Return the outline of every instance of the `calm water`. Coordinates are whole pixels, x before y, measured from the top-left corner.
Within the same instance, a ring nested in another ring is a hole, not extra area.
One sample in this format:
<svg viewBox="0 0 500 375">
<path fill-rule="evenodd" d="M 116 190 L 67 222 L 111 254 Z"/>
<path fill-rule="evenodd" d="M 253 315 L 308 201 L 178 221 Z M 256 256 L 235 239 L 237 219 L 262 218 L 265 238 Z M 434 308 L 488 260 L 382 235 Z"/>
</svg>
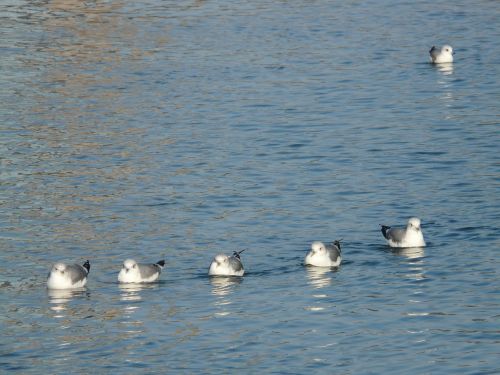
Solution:
<svg viewBox="0 0 500 375">
<path fill-rule="evenodd" d="M 68 0 L 36 1 L 2 0 L 0 7 L 0 215 L 0 369 L 26 373 L 257 373 L 458 373 L 481 374 L 500 372 L 500 290 L 499 285 L 500 155 L 500 4 L 494 1 L 353 2 L 321 1 L 92 1 Z M 47 292 L 45 284 L 47 272 L 55 261 L 82 262 L 88 259 L 93 263 L 87 288 L 80 292 Z M 421 217 L 428 248 L 392 252 L 385 246 L 378 224 L 401 225 L 411 216 Z M 122 288 L 115 281 L 123 259 L 130 257 L 150 263 L 165 257 L 167 267 L 159 285 Z M 302 260 L 312 240 L 330 241 L 344 239 L 344 262 L 339 271 L 303 268 Z M 214 254 L 242 249 L 247 273 L 243 279 L 210 279 L 205 275 Z M 427 63 L 430 46 L 449 42 L 456 51 L 454 66 L 434 67 Z"/>
</svg>

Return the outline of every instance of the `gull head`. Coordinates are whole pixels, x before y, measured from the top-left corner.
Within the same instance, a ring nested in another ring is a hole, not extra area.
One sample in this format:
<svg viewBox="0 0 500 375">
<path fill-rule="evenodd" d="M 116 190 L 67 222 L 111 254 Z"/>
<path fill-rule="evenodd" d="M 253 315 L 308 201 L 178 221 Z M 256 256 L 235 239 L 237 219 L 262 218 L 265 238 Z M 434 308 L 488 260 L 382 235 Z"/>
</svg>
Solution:
<svg viewBox="0 0 500 375">
<path fill-rule="evenodd" d="M 311 245 L 311 249 L 314 254 L 322 254 L 326 252 L 326 250 L 325 246 L 322 242 L 318 241 L 314 241 Z"/>
<path fill-rule="evenodd" d="M 454 53 L 453 48 L 449 45 L 443 45 L 441 49 L 441 53 L 446 54 L 453 55 Z"/>
<path fill-rule="evenodd" d="M 413 217 L 408 220 L 408 224 L 407 227 L 419 231 L 421 226 L 421 221 L 419 218 Z"/>
<path fill-rule="evenodd" d="M 127 272 L 131 270 L 136 268 L 137 267 L 137 263 L 135 260 L 131 259 L 126 259 L 123 263 L 123 267 Z"/>
<path fill-rule="evenodd" d="M 223 265 L 221 264 L 227 263 L 228 259 L 228 256 L 224 254 L 219 254 L 215 256 L 214 261 L 219 265 Z"/>
<path fill-rule="evenodd" d="M 66 265 L 63 263 L 59 262 L 59 263 L 54 264 L 52 270 L 55 271 L 62 273 L 64 273 L 65 269 L 66 269 Z"/>
</svg>

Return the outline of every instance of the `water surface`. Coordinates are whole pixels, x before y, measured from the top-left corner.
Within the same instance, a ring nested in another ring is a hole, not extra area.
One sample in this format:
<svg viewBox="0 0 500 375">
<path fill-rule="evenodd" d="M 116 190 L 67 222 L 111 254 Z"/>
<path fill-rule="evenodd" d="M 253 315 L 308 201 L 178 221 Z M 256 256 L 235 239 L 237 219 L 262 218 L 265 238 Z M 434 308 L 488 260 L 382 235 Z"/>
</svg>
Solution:
<svg viewBox="0 0 500 375">
<path fill-rule="evenodd" d="M 499 180 L 500 6 L 492 1 L 357 2 L 205 1 L 112 0 L 100 2 L 6 0 L 0 6 L 0 100 L 0 330 L 0 369 L 26 373 L 218 373 L 263 371 L 267 373 L 498 373 L 500 351 L 498 265 Z M 87 288 L 74 291 L 46 291 L 45 281 L 52 262 L 83 262 L 88 258 L 92 266 Z M 421 217 L 428 247 L 390 251 L 379 232 L 379 224 L 403 225 L 410 216 Z M 150 286 L 120 287 L 115 279 L 125 257 L 151 263 L 165 257 L 167 264 L 161 282 Z M 344 261 L 339 270 L 305 268 L 301 263 L 312 240 L 331 241 L 342 238 Z M 245 278 L 211 279 L 205 275 L 214 254 L 244 249 Z M 427 64 L 430 46 L 450 43 L 456 52 L 454 64 L 438 67 Z"/>
</svg>

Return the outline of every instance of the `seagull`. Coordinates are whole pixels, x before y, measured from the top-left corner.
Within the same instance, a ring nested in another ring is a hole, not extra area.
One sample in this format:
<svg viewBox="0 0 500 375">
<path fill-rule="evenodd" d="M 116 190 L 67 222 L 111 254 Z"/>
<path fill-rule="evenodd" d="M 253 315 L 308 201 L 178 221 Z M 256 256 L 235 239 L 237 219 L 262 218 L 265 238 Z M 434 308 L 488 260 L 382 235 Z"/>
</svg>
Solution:
<svg viewBox="0 0 500 375">
<path fill-rule="evenodd" d="M 61 289 L 80 288 L 85 286 L 87 282 L 87 277 L 90 270 L 90 264 L 88 260 L 82 265 L 77 264 L 69 265 L 59 262 L 54 264 L 48 276 L 47 283 L 47 287 L 50 289 Z"/>
<path fill-rule="evenodd" d="M 340 241 L 336 240 L 330 245 L 326 245 L 322 242 L 318 241 L 314 241 L 311 245 L 311 249 L 306 256 L 304 261 L 305 265 L 309 265 L 323 267 L 338 267 L 340 264 L 342 259 L 341 254 L 341 248 Z"/>
<path fill-rule="evenodd" d="M 240 254 L 246 250 L 242 250 L 238 252 L 234 251 L 232 256 L 228 256 L 224 254 L 220 254 L 216 255 L 210 266 L 208 273 L 211 276 L 243 276 L 245 271 L 243 265 L 241 261 Z"/>
<path fill-rule="evenodd" d="M 165 264 L 165 260 L 161 260 L 154 264 L 141 264 L 132 259 L 128 259 L 124 261 L 123 266 L 118 275 L 118 281 L 122 283 L 148 283 L 157 281 Z"/>
<path fill-rule="evenodd" d="M 429 53 L 430 55 L 431 63 L 439 64 L 440 63 L 449 63 L 453 62 L 453 53 L 454 55 L 453 48 L 449 45 L 444 45 L 439 49 L 434 46 L 430 49 Z"/>
<path fill-rule="evenodd" d="M 421 220 L 417 218 L 413 217 L 408 220 L 406 228 L 392 228 L 389 226 L 381 225 L 381 231 L 388 243 L 392 247 L 425 247 L 426 245 L 421 228 Z"/>
</svg>

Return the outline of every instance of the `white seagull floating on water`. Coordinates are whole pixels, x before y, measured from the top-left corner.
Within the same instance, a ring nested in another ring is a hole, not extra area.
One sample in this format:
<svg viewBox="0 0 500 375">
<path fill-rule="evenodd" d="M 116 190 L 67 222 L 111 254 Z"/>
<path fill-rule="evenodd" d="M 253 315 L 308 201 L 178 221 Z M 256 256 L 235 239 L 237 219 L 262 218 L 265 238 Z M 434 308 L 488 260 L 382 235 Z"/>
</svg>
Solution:
<svg viewBox="0 0 500 375">
<path fill-rule="evenodd" d="M 305 265 L 309 265 L 323 267 L 338 267 L 340 264 L 342 259 L 341 254 L 341 248 L 340 241 L 336 240 L 330 245 L 326 245 L 322 242 L 318 241 L 314 241 L 311 245 L 311 249 L 306 256 L 304 261 Z"/>
<path fill-rule="evenodd" d="M 453 62 L 453 57 L 454 53 L 453 48 L 449 45 L 445 45 L 440 48 L 440 49 L 433 46 L 429 51 L 431 62 L 436 64 L 445 63 L 449 63 Z"/>
<path fill-rule="evenodd" d="M 90 264 L 88 260 L 82 265 L 77 264 L 69 265 L 59 262 L 54 264 L 48 276 L 47 283 L 47 287 L 50 289 L 61 289 L 80 288 L 85 286 L 87 282 L 87 278 L 90 268 Z"/>
<path fill-rule="evenodd" d="M 408 220 L 406 228 L 392 228 L 389 226 L 381 225 L 381 231 L 383 235 L 387 241 L 389 246 L 401 248 L 402 247 L 425 247 L 426 245 L 421 228 L 421 220 L 417 218 L 413 217 Z"/>
<path fill-rule="evenodd" d="M 220 254 L 216 255 L 210 266 L 208 274 L 211 276 L 243 276 L 245 271 L 242 263 L 240 255 L 244 250 L 238 252 L 234 251 L 232 256 L 228 256 L 224 254 Z"/>
<path fill-rule="evenodd" d="M 149 283 L 157 281 L 165 264 L 164 260 L 159 261 L 154 264 L 138 264 L 135 260 L 131 259 L 124 260 L 123 266 L 118 275 L 118 281 L 122 283 Z"/>
</svg>

